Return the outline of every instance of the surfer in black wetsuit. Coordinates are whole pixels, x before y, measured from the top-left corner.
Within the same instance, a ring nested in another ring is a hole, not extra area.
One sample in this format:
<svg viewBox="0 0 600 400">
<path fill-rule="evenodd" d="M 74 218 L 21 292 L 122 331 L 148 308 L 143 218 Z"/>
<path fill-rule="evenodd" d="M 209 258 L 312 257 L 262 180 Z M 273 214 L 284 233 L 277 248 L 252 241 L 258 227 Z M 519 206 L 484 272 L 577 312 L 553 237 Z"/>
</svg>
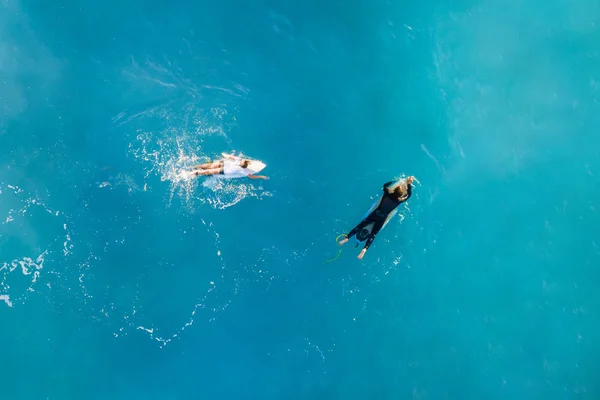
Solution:
<svg viewBox="0 0 600 400">
<path fill-rule="evenodd" d="M 408 200 L 412 193 L 412 184 L 414 180 L 414 176 L 410 176 L 406 180 L 395 183 L 393 181 L 383 184 L 383 194 L 377 207 L 343 238 L 338 245 L 343 245 L 353 236 L 358 234 L 358 238 L 362 241 L 366 239 L 366 244 L 358 256 L 361 260 L 372 243 L 376 235 L 384 225 L 389 215 L 393 211 L 402 203 Z M 365 228 L 372 223 L 373 225 L 371 231 Z"/>
</svg>

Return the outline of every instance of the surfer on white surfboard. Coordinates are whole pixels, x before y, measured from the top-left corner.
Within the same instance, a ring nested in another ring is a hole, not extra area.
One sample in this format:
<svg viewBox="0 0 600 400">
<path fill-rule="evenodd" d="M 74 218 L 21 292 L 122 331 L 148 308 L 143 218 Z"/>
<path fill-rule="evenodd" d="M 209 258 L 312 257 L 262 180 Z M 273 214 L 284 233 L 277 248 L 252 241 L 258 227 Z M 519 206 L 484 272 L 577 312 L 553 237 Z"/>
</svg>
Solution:
<svg viewBox="0 0 600 400">
<path fill-rule="evenodd" d="M 362 259 L 377 234 L 393 214 L 398 206 L 409 199 L 412 193 L 412 184 L 414 180 L 414 176 L 410 176 L 406 180 L 402 180 L 395 183 L 392 181 L 383 185 L 383 194 L 378 203 L 368 215 L 339 242 L 339 246 L 345 244 L 352 236 L 356 235 L 360 242 L 366 241 L 366 244 L 358 256 L 359 259 Z"/>
<path fill-rule="evenodd" d="M 225 178 L 232 177 L 247 177 L 251 179 L 261 179 L 266 180 L 269 178 L 263 175 L 254 175 L 266 166 L 262 162 L 246 159 L 236 156 L 224 153 L 222 153 L 223 159 L 200 164 L 192 167 L 191 173 L 196 176 L 215 176 L 219 175 Z"/>
</svg>

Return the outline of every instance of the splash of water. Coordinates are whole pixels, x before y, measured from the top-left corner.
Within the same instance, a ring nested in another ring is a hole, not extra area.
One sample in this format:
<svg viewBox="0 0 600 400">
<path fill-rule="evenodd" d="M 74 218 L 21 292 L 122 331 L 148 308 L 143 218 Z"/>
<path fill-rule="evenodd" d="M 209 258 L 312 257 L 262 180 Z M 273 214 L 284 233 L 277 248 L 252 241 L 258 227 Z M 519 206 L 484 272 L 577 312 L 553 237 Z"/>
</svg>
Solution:
<svg viewBox="0 0 600 400">
<path fill-rule="evenodd" d="M 41 275 L 44 269 L 47 256 L 57 254 L 63 257 L 69 255 L 73 248 L 67 217 L 62 212 L 54 210 L 38 199 L 17 186 L 0 184 L 0 196 L 2 203 L 0 210 L 4 215 L 0 224 L 0 249 L 5 259 L 0 261 L 0 300 L 11 307 L 25 302 L 28 294 L 35 291 L 35 287 L 41 280 Z M 46 226 L 42 234 L 35 228 L 36 226 Z"/>
</svg>

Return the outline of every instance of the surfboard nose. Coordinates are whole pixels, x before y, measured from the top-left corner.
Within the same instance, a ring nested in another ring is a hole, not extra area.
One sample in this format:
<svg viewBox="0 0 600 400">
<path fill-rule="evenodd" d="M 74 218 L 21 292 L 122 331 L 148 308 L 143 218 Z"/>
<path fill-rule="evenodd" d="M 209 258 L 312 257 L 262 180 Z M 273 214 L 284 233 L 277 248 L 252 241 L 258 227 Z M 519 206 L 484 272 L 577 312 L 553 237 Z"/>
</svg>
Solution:
<svg viewBox="0 0 600 400">
<path fill-rule="evenodd" d="M 251 161 L 249 166 L 247 167 L 255 174 L 263 170 L 266 166 L 266 164 L 262 163 L 264 162 L 252 160 L 254 161 Z"/>
</svg>

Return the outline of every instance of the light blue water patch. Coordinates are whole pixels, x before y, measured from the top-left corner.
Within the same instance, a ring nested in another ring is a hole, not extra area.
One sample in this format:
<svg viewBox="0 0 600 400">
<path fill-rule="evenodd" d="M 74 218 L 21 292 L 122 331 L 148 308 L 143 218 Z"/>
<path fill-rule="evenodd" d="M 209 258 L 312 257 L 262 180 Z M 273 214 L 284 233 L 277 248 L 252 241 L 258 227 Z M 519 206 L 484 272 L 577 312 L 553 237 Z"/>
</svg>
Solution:
<svg viewBox="0 0 600 400">
<path fill-rule="evenodd" d="M 0 5 L 0 320 L 0 397 L 8 399 L 181 399 L 185 398 L 328 399 L 593 399 L 598 397 L 598 282 L 598 155 L 599 5 L 594 2 L 483 0 L 404 4 L 387 2 L 138 2 L 53 2 L 7 0 Z M 323 263 L 337 254 L 335 238 L 355 225 L 381 191 L 381 184 L 401 175 L 415 175 L 420 181 L 410 199 L 377 238 L 362 262 L 347 248 L 334 263 Z M 230 180 L 215 186 L 178 178 L 182 169 L 235 150 L 266 162 L 268 181 Z"/>
</svg>

